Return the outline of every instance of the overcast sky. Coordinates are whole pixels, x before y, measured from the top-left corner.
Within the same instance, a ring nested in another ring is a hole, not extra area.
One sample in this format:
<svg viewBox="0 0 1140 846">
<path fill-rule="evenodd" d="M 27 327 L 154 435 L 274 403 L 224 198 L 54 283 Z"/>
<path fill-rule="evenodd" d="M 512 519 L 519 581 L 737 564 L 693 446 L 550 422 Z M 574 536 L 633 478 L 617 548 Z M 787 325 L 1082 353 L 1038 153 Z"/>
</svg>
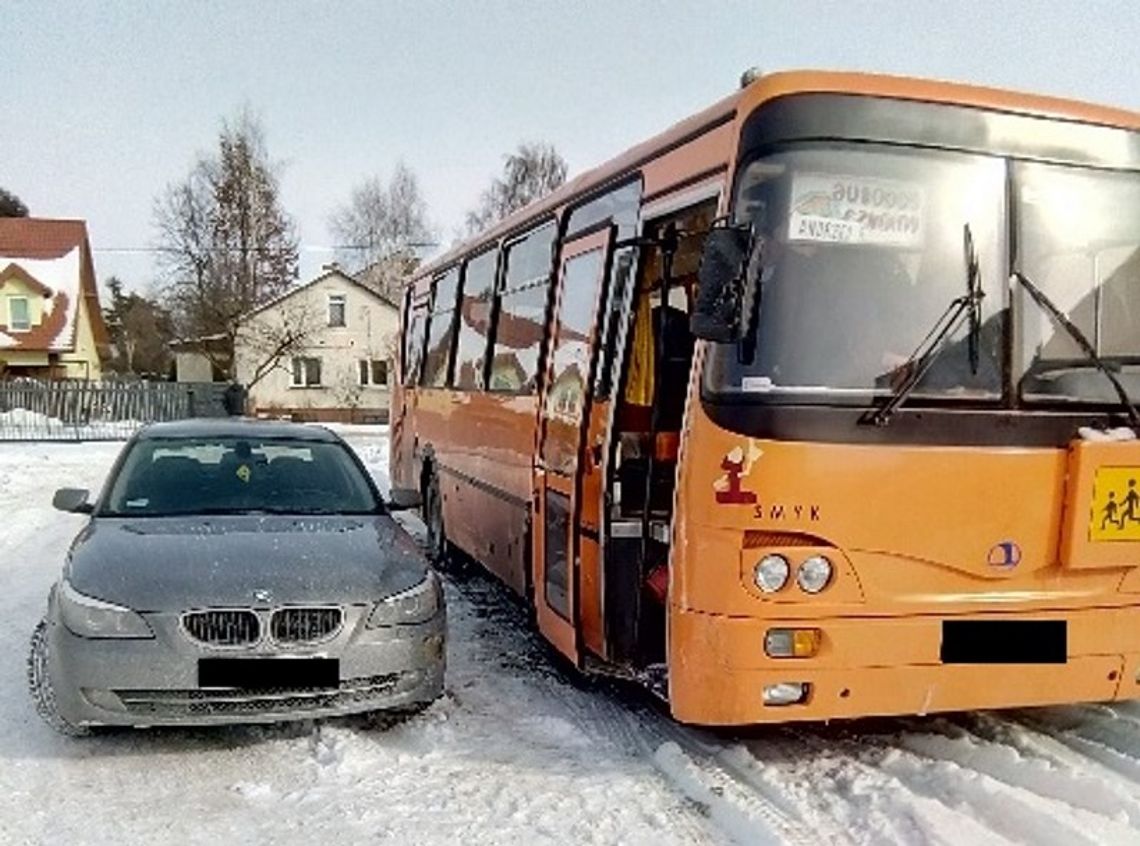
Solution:
<svg viewBox="0 0 1140 846">
<path fill-rule="evenodd" d="M 0 185 L 18 194 L 37 216 L 79 217 L 88 220 L 100 280 L 117 273 L 134 288 L 148 289 L 155 273 L 148 253 L 119 252 L 153 246 L 152 205 L 166 184 L 185 176 L 197 152 L 211 148 L 221 120 L 248 104 L 263 118 L 270 155 L 282 163 L 283 204 L 296 219 L 302 244 L 302 279 L 331 259 L 327 217 L 361 179 L 373 173 L 386 177 L 401 158 L 418 174 L 442 240 L 448 243 L 507 152 L 523 140 L 550 140 L 577 171 L 593 166 L 734 90 L 741 71 L 754 64 L 768 70 L 804 67 L 869 70 L 953 79 L 1092 100 L 1140 111 L 1140 13 L 1132 0 L 945 2 L 580 2 L 225 2 L 7 2 L 0 6 Z"/>
</svg>

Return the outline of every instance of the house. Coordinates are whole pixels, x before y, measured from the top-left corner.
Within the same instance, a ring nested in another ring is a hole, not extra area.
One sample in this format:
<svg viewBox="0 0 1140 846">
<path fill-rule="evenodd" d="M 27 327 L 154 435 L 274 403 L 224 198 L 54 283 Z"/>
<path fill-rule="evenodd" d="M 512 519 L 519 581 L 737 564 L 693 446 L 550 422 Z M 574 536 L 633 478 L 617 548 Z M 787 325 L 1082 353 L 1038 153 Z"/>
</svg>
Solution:
<svg viewBox="0 0 1140 846">
<path fill-rule="evenodd" d="M 229 362 L 230 354 L 227 350 L 226 335 L 221 333 L 201 337 L 176 340 L 170 343 L 169 347 L 174 356 L 175 372 L 175 381 L 185 383 L 201 383 L 226 381 L 224 371 Z"/>
<path fill-rule="evenodd" d="M 248 390 L 248 411 L 261 416 L 287 416 L 301 420 L 375 422 L 387 421 L 389 405 L 389 389 L 398 341 L 398 308 L 393 302 L 335 265 L 327 265 L 324 273 L 249 314 L 240 323 L 234 346 L 236 380 Z"/>
<path fill-rule="evenodd" d="M 74 378 L 94 380 L 101 378 L 103 361 L 109 357 L 109 337 L 101 311 L 85 221 L 30 218 L 0 218 L 0 379 L 20 376 L 47 379 Z"/>
</svg>

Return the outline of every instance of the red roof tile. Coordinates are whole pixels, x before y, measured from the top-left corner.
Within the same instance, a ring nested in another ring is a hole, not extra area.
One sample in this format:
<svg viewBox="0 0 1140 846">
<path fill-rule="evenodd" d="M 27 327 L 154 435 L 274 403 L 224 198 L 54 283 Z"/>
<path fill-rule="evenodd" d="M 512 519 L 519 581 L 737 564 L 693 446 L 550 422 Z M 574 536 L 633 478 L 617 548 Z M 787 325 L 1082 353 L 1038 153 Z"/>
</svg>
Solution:
<svg viewBox="0 0 1140 846">
<path fill-rule="evenodd" d="M 61 257 L 86 241 L 87 235 L 85 222 L 81 220 L 67 220 L 28 218 L 0 218 L 0 253 L 8 257 L 19 257 L 39 259 L 48 259 Z"/>
</svg>

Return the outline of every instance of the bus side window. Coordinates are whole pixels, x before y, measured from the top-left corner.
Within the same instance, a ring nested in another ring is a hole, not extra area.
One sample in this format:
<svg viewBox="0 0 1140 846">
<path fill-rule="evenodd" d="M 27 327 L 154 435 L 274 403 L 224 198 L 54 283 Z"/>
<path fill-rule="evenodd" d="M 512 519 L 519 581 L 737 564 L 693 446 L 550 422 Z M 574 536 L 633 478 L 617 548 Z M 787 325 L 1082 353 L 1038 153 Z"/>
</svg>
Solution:
<svg viewBox="0 0 1140 846">
<path fill-rule="evenodd" d="M 407 328 L 405 335 L 405 345 L 403 357 L 402 384 L 406 386 L 414 385 L 418 383 L 420 375 L 425 339 L 426 319 L 426 304 L 421 303 L 410 305 Z"/>
<path fill-rule="evenodd" d="M 483 390 L 485 367 L 490 331 L 491 313 L 497 265 L 498 251 L 491 249 L 468 261 L 465 270 L 458 319 L 458 335 L 453 386 L 462 390 Z"/>
<path fill-rule="evenodd" d="M 427 387 L 445 387 L 448 382 L 455 336 L 455 314 L 459 289 L 459 267 L 453 267 L 434 281 L 430 318 L 427 331 L 428 342 L 423 364 L 422 384 Z"/>
<path fill-rule="evenodd" d="M 617 381 L 615 370 L 618 350 L 624 348 L 625 331 L 620 318 L 632 280 L 637 252 L 637 247 L 628 247 L 617 251 L 611 264 L 610 279 L 606 289 L 606 301 L 600 316 L 600 325 L 598 335 L 600 346 L 599 360 L 595 372 L 594 395 L 597 400 L 609 399 Z"/>
<path fill-rule="evenodd" d="M 508 393 L 533 394 L 537 388 L 540 355 L 545 334 L 551 279 L 552 249 L 556 229 L 551 222 L 510 245 L 506 253 L 506 266 L 494 333 L 494 341 L 488 386 L 489 390 Z"/>
</svg>

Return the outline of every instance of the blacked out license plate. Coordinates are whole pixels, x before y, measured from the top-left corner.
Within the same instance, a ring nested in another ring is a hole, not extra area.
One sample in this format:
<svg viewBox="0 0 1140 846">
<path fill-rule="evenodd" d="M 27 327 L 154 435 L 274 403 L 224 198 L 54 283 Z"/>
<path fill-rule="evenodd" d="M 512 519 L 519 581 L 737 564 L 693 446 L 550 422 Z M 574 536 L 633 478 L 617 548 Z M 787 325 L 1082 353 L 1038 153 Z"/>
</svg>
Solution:
<svg viewBox="0 0 1140 846">
<path fill-rule="evenodd" d="M 1067 623 L 1063 620 L 1024 621 L 994 620 L 947 620 L 942 622 L 941 661 L 946 664 L 1064 664 L 1067 659 Z"/>
<path fill-rule="evenodd" d="M 339 684 L 339 660 L 330 658 L 290 657 L 275 656 L 262 658 L 203 658 L 198 661 L 198 687 L 203 688 L 231 688 L 251 690 L 282 688 L 291 690 L 336 688 Z"/>
</svg>

